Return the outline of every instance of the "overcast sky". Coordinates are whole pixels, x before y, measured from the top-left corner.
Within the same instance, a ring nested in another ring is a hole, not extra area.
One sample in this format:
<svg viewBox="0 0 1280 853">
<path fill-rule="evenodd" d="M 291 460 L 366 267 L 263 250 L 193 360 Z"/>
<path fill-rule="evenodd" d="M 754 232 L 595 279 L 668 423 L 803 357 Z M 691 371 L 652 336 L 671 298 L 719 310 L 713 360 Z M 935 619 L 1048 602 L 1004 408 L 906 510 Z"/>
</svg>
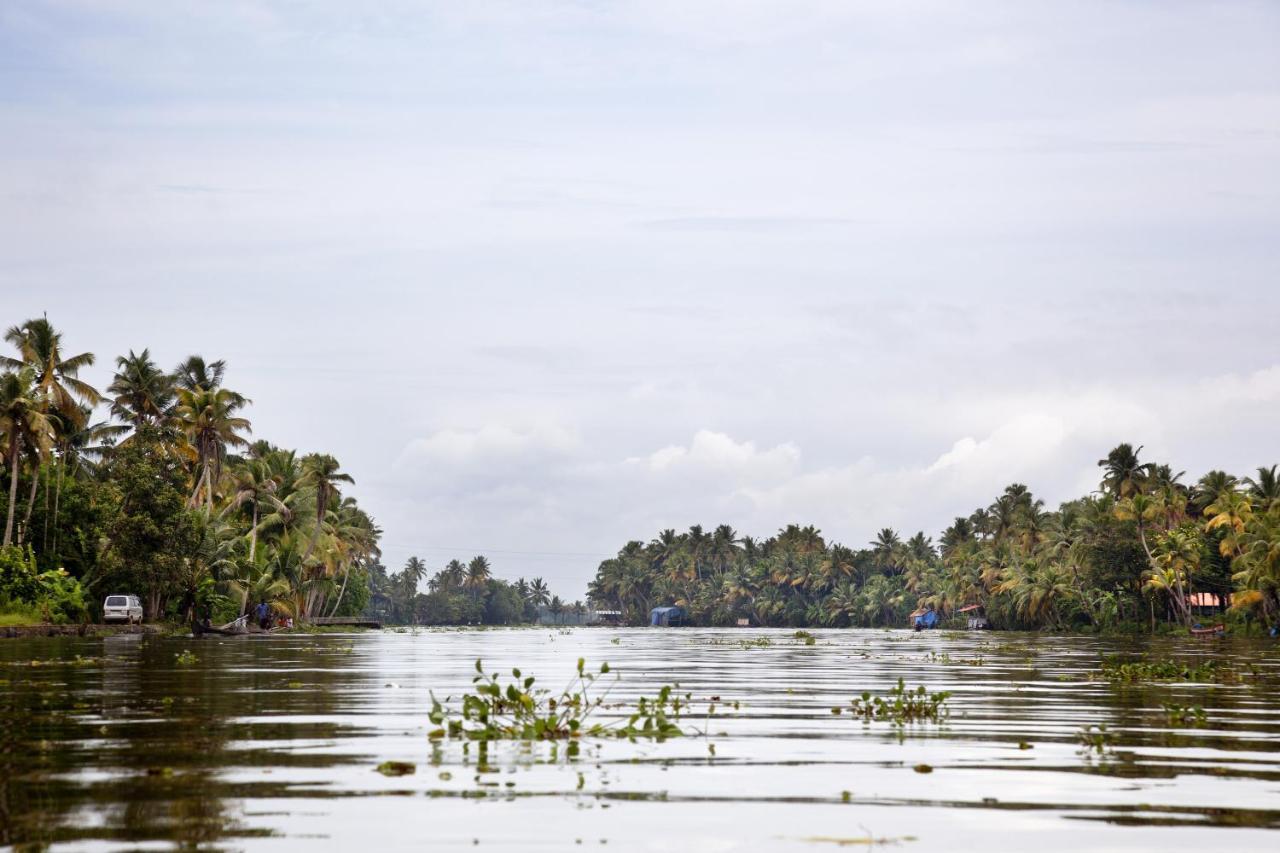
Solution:
<svg viewBox="0 0 1280 853">
<path fill-rule="evenodd" d="M 229 361 L 228 384 L 253 398 L 254 435 L 287 446 L 332 452 L 358 482 L 353 492 L 383 526 L 386 564 L 488 553 L 500 577 L 543 575 L 564 598 L 578 598 L 600 559 L 663 528 L 723 523 L 763 537 L 789 522 L 814 523 L 831 539 L 862 547 L 881 526 L 936 532 L 1018 480 L 1053 504 L 1096 487 L 1098 458 L 1126 439 L 1195 476 L 1215 466 L 1241 473 L 1280 461 L 1280 10 L 1275 2 L 818 2 L 742 0 L 356 2 L 5 0 L 0 14 L 0 326 L 47 311 L 72 348 L 99 354 L 90 378 L 105 387 L 115 355 L 148 346 L 166 367 L 193 352 Z"/>
</svg>

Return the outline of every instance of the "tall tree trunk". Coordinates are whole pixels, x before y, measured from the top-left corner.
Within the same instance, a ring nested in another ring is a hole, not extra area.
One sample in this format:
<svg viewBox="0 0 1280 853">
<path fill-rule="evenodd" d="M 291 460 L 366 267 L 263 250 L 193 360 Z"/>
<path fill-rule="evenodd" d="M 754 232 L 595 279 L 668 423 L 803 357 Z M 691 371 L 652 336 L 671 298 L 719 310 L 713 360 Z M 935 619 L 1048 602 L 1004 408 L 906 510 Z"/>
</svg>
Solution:
<svg viewBox="0 0 1280 853">
<path fill-rule="evenodd" d="M 60 493 L 64 474 L 65 466 L 60 464 L 58 470 L 58 474 L 55 485 L 54 511 L 53 514 L 54 520 L 53 551 L 55 562 L 61 564 L 59 548 L 59 526 Z"/>
<path fill-rule="evenodd" d="M 253 511 L 253 525 L 250 536 L 250 547 L 249 562 L 253 565 L 256 551 L 256 544 L 258 520 L 258 507 L 255 496 Z"/>
<path fill-rule="evenodd" d="M 40 474 L 40 469 L 38 466 L 32 476 L 32 483 L 22 525 L 19 527 L 18 540 L 18 544 L 23 544 L 26 536 L 29 532 L 29 528 L 31 516 L 38 490 Z"/>
<path fill-rule="evenodd" d="M 338 596 L 332 609 L 328 615 L 333 618 L 340 606 L 345 593 L 345 591 L 350 572 L 350 568 L 348 565 L 344 571 L 343 582 Z"/>
<path fill-rule="evenodd" d="M 11 447 L 9 457 L 10 469 L 10 485 L 7 512 L 7 518 L 3 544 L 6 548 L 11 544 L 14 524 L 18 479 L 18 460 L 20 448 L 20 436 L 15 433 L 11 441 Z"/>
<path fill-rule="evenodd" d="M 47 553 L 48 549 L 49 527 L 49 478 L 48 465 L 43 468 L 45 480 L 43 492 L 43 521 L 42 544 L 42 552 Z"/>
</svg>

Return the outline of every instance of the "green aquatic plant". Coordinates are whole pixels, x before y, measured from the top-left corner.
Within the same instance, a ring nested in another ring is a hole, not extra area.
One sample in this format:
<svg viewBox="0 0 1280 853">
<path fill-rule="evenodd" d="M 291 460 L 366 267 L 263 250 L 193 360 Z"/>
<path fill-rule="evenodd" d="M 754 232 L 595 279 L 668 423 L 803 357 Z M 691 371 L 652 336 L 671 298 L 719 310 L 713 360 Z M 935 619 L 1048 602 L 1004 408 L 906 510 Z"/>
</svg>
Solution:
<svg viewBox="0 0 1280 853">
<path fill-rule="evenodd" d="M 593 695 L 597 680 L 610 672 L 609 663 L 603 663 L 597 672 L 587 672 L 584 659 L 578 658 L 575 677 L 559 694 L 537 687 L 534 676 L 523 676 L 519 669 L 512 669 L 512 681 L 504 683 L 498 673 L 486 674 L 481 660 L 476 660 L 473 692 L 463 693 L 461 711 L 451 711 L 432 694 L 432 708 L 429 718 L 436 727 L 428 735 L 433 739 L 451 738 L 480 741 L 501 740 L 554 740 L 594 737 L 652 738 L 658 740 L 683 735 L 678 723 L 686 702 L 672 695 L 672 686 L 663 686 L 656 697 L 640 697 L 633 706 L 606 705 L 605 700 L 617 679 L 602 691 Z M 608 720 L 592 719 L 602 709 L 623 712 Z"/>
<path fill-rule="evenodd" d="M 1091 725 L 1081 728 L 1076 735 L 1081 747 L 1080 752 L 1085 755 L 1096 754 L 1101 756 L 1110 753 L 1114 739 L 1104 723 L 1096 726 Z"/>
<path fill-rule="evenodd" d="M 1164 682 L 1178 681 L 1202 683 L 1215 683 L 1235 680 L 1235 673 L 1215 660 L 1207 660 L 1193 666 L 1172 660 L 1140 661 L 1125 660 L 1115 657 L 1107 657 L 1102 660 L 1101 668 L 1093 674 L 1108 681 L 1120 683 L 1134 683 L 1147 681 Z"/>
<path fill-rule="evenodd" d="M 175 655 L 175 664 L 182 666 L 188 666 L 196 663 L 198 659 L 196 655 L 189 650 L 185 650 Z"/>
<path fill-rule="evenodd" d="M 413 775 L 416 771 L 416 767 L 413 763 L 394 761 L 384 761 L 375 768 L 376 772 L 389 777 L 396 777 L 408 775 Z"/>
<path fill-rule="evenodd" d="M 890 690 L 887 696 L 874 696 L 867 691 L 850 703 L 850 712 L 867 722 L 884 721 L 901 727 L 909 723 L 943 722 L 948 713 L 946 703 L 951 695 L 950 691 L 930 692 L 922 684 L 911 690 L 907 689 L 904 680 L 900 678 L 894 688 Z M 840 713 L 843 709 L 833 709 L 833 713 Z"/>
<path fill-rule="evenodd" d="M 1185 707 L 1174 704 L 1165 704 L 1163 707 L 1169 724 L 1179 726 L 1198 728 L 1205 728 L 1208 724 L 1208 717 L 1202 706 L 1193 706 Z"/>
</svg>

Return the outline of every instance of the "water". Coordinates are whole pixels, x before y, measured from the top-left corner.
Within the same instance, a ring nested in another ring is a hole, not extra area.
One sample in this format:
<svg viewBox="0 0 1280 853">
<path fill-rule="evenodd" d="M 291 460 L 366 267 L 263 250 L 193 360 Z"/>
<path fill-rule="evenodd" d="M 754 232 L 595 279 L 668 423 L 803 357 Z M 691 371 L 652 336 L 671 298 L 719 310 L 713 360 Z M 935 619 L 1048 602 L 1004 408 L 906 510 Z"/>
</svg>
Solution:
<svg viewBox="0 0 1280 853">
<path fill-rule="evenodd" d="M 133 636 L 0 641 L 0 844 L 43 842 L 67 849 L 170 849 L 176 845 L 214 849 L 434 849 L 724 851 L 858 849 L 1113 850 L 1280 850 L 1280 657 L 1271 641 L 1124 640 L 1009 634 L 818 631 L 812 647 L 782 631 L 525 629 L 192 640 Z M 428 692 L 456 697 L 469 686 L 477 657 L 492 671 L 517 666 L 557 689 L 570 678 L 578 657 L 609 663 L 621 679 L 611 698 L 632 699 L 675 681 L 695 702 L 683 728 L 706 733 L 662 742 L 586 741 L 575 758 L 554 745 L 493 744 L 486 759 L 455 744 L 431 745 Z M 1115 685 L 1088 678 L 1103 654 L 1141 652 L 1193 662 L 1212 655 L 1242 674 L 1238 684 Z M 944 726 L 869 724 L 830 711 L 864 691 L 884 692 L 899 680 L 953 693 Z M 1163 704 L 1204 707 L 1205 727 L 1171 725 Z M 1080 729 L 1104 724 L 1112 741 L 1101 754 L 1081 752 Z M 415 764 L 413 775 L 386 777 L 374 769 L 388 759 Z"/>
</svg>

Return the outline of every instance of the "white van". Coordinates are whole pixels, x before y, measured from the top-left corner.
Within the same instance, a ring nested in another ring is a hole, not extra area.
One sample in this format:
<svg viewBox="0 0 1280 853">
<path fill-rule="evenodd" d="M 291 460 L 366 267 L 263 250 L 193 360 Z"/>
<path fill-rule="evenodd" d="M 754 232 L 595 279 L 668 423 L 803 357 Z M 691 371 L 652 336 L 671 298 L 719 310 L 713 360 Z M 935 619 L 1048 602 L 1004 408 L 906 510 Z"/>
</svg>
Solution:
<svg viewBox="0 0 1280 853">
<path fill-rule="evenodd" d="M 143 619 L 143 609 L 139 598 L 135 595 L 110 595 L 105 598 L 103 609 L 103 622 L 123 621 L 130 624 L 141 623 Z"/>
</svg>

